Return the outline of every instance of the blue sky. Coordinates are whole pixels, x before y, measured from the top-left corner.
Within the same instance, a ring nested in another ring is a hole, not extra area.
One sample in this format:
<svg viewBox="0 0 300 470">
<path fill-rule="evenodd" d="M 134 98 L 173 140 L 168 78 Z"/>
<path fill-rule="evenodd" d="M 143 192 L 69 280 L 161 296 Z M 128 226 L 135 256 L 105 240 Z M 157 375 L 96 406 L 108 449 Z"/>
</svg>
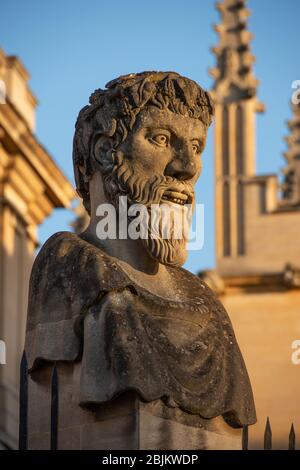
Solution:
<svg viewBox="0 0 300 470">
<path fill-rule="evenodd" d="M 103 0 L 62 0 L 42 1 L 38 0 L 12 1 L 1 4 L 0 46 L 8 53 L 18 55 L 31 74 L 30 85 L 40 102 L 37 111 L 37 136 L 67 176 L 73 181 L 71 157 L 74 125 L 78 110 L 86 104 L 90 93 L 118 75 L 145 70 L 174 70 L 195 80 L 208 89 L 213 85 L 207 69 L 214 65 L 214 58 L 209 48 L 217 43 L 217 36 L 211 26 L 220 20 L 212 0 L 133 0 L 108 2 Z M 255 73 L 260 80 L 259 97 L 266 106 L 266 113 L 257 118 L 257 169 L 260 174 L 278 172 L 284 163 L 281 155 L 285 148 L 283 138 L 287 131 L 284 123 L 290 116 L 289 104 L 292 80 L 300 79 L 298 43 L 300 0 L 249 0 L 248 4 L 252 12 L 248 28 L 255 34 L 252 49 L 257 58 Z M 214 194 L 212 129 L 203 160 L 204 169 L 197 186 L 198 201 L 205 204 L 205 241 L 203 249 L 190 255 L 185 267 L 193 271 L 214 266 Z M 43 243 L 55 231 L 68 230 L 74 214 L 63 210 L 57 210 L 40 228 L 40 239 Z"/>
</svg>

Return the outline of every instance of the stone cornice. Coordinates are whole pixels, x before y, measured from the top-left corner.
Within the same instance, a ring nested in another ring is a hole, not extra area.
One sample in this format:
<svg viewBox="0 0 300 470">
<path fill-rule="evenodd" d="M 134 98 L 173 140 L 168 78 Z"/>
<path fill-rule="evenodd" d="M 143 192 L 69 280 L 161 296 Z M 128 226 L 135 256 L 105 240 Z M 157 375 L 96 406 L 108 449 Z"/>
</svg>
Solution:
<svg viewBox="0 0 300 470">
<path fill-rule="evenodd" d="M 63 174 L 54 161 L 37 139 L 30 131 L 26 123 L 19 114 L 12 104 L 8 103 L 0 106 L 0 126 L 1 132 L 5 135 L 1 139 L 3 146 L 13 159 L 17 155 L 21 155 L 24 161 L 40 181 L 44 189 L 44 194 L 52 208 L 61 207 L 70 208 L 71 201 L 77 196 L 69 180 Z M 10 168 L 15 167 L 11 159 L 10 164 Z"/>
<path fill-rule="evenodd" d="M 209 271 L 211 277 L 213 273 L 214 279 L 218 279 L 218 286 L 222 286 L 222 289 L 216 289 L 216 283 L 210 283 L 210 277 L 206 276 L 206 271 L 199 273 L 199 277 L 203 279 L 219 296 L 225 296 L 231 293 L 247 292 L 249 293 L 283 291 L 289 291 L 295 289 L 300 289 L 300 269 L 294 266 L 287 264 L 282 272 L 273 273 L 243 274 L 231 276 L 220 276 L 217 271 Z"/>
</svg>

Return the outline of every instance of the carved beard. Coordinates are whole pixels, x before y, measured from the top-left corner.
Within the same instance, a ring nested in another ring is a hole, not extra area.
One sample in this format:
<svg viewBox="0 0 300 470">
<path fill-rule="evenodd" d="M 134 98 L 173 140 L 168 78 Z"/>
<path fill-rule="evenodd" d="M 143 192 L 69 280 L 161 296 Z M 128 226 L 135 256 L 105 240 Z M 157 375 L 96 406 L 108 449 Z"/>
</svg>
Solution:
<svg viewBox="0 0 300 470">
<path fill-rule="evenodd" d="M 168 238 L 166 238 L 165 225 L 162 211 L 158 212 L 159 221 L 157 219 L 153 229 L 153 222 L 151 226 L 151 218 L 154 214 L 151 210 L 151 205 L 156 204 L 161 208 L 164 201 L 162 198 L 164 192 L 170 188 L 179 192 L 186 191 L 192 198 L 193 194 L 193 186 L 187 182 L 178 180 L 169 176 L 162 176 L 154 175 L 150 179 L 146 180 L 140 176 L 135 174 L 130 166 L 130 162 L 126 160 L 121 152 L 118 152 L 118 163 L 114 165 L 112 171 L 106 173 L 103 178 L 106 195 L 118 211 L 119 205 L 119 196 L 126 196 L 129 205 L 137 204 L 141 204 L 147 207 L 148 215 L 147 221 L 143 220 L 142 224 L 147 224 L 146 228 L 148 237 L 142 239 L 143 244 L 150 256 L 163 264 L 181 266 L 185 262 L 187 255 L 186 249 L 187 239 L 187 228 L 190 224 L 190 218 L 185 217 L 186 224 L 184 229 L 179 228 L 180 235 L 174 238 L 174 221 L 171 225 Z M 174 209 L 183 215 L 184 207 L 174 204 Z M 188 215 L 191 217 L 191 210 Z"/>
</svg>

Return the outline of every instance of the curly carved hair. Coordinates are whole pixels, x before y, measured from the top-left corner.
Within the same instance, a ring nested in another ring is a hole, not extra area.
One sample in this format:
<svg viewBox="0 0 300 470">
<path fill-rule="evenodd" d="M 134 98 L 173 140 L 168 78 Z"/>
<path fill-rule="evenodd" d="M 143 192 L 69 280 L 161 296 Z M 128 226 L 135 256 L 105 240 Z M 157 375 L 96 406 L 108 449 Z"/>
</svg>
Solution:
<svg viewBox="0 0 300 470">
<path fill-rule="evenodd" d="M 146 106 L 155 106 L 161 109 L 168 109 L 173 112 L 189 117 L 201 120 L 204 125 L 208 128 L 211 123 L 214 112 L 214 107 L 210 95 L 195 82 L 174 72 L 144 72 L 136 74 L 131 74 L 123 76 L 109 82 L 104 90 L 98 88 L 90 97 L 89 104 L 80 111 L 76 122 L 73 146 L 73 160 L 76 188 L 79 195 L 82 199 L 86 209 L 90 214 L 89 181 L 100 164 L 101 170 L 104 174 L 113 170 L 114 164 L 114 152 L 125 139 L 133 127 L 139 112 Z M 95 133 L 109 136 L 113 144 L 106 154 L 101 157 L 101 162 L 95 162 L 91 144 Z"/>
</svg>

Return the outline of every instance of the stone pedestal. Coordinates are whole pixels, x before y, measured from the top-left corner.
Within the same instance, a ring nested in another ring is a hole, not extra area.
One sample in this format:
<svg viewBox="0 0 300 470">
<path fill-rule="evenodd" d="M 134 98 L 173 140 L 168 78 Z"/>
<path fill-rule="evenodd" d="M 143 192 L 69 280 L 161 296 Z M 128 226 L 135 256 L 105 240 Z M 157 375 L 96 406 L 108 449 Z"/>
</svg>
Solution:
<svg viewBox="0 0 300 470">
<path fill-rule="evenodd" d="M 66 364 L 62 363 L 57 365 L 58 375 L 59 409 L 58 414 L 58 449 L 87 450 L 134 450 L 139 449 L 150 450 L 184 450 L 241 449 L 241 429 L 234 429 L 226 424 L 222 417 L 206 420 L 199 417 L 165 405 L 161 399 L 148 403 L 142 401 L 135 391 L 129 391 L 116 398 L 108 404 L 83 408 L 78 405 L 78 395 L 81 363 Z M 28 449 L 50 449 L 51 397 L 51 384 L 52 366 L 47 366 L 35 372 L 29 379 L 29 393 L 28 426 L 29 430 L 28 443 Z"/>
</svg>

